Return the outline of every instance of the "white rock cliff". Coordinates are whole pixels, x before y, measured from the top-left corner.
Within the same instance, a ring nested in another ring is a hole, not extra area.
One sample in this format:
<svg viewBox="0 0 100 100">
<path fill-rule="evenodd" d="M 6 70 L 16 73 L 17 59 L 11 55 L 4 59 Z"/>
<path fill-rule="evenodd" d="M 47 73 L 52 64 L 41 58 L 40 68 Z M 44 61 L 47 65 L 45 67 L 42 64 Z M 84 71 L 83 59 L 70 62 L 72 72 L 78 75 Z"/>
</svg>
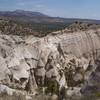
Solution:
<svg viewBox="0 0 100 100">
<path fill-rule="evenodd" d="M 96 30 L 80 31 L 79 32 L 67 33 L 63 30 L 63 33 L 59 31 L 59 34 L 55 35 L 49 35 L 45 37 L 41 38 L 39 38 L 32 36 L 26 37 L 24 38 L 19 36 L 9 35 L 0 35 L 0 83 L 9 87 L 13 89 L 22 90 L 32 93 L 34 93 L 36 88 L 40 86 L 44 86 L 49 79 L 55 78 L 58 83 L 60 86 L 60 88 L 64 86 L 64 87 L 68 88 L 69 87 L 81 87 L 81 86 L 85 80 L 89 80 L 88 79 L 91 74 L 94 69 L 95 71 L 94 63 L 95 59 L 99 56 L 100 50 L 100 29 Z"/>
</svg>

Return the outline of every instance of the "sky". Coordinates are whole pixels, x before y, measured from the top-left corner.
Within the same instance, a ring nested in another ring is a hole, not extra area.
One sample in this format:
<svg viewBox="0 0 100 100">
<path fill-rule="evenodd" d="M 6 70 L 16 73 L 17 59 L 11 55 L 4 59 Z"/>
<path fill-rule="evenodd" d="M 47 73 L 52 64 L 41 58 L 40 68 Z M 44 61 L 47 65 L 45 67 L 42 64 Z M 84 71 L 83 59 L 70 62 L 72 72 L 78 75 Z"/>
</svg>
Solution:
<svg viewBox="0 0 100 100">
<path fill-rule="evenodd" d="M 41 12 L 48 15 L 58 17 L 73 18 L 82 18 L 95 19 L 99 19 L 100 21 L 100 0 L 0 0 L 0 10 L 3 11 L 21 10 L 31 11 L 40 12 Z"/>
</svg>

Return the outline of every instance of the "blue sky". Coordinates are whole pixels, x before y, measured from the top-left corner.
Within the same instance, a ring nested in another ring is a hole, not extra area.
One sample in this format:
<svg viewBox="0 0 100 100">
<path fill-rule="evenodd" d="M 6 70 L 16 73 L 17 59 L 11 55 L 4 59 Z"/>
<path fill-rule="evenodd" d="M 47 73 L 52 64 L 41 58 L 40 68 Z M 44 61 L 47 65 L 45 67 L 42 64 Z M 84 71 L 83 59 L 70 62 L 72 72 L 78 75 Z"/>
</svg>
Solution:
<svg viewBox="0 0 100 100">
<path fill-rule="evenodd" d="M 0 10 L 14 10 L 19 9 L 33 11 L 38 11 L 46 14 L 51 16 L 71 18 L 87 18 L 96 19 L 100 19 L 100 0 L 0 0 Z"/>
</svg>

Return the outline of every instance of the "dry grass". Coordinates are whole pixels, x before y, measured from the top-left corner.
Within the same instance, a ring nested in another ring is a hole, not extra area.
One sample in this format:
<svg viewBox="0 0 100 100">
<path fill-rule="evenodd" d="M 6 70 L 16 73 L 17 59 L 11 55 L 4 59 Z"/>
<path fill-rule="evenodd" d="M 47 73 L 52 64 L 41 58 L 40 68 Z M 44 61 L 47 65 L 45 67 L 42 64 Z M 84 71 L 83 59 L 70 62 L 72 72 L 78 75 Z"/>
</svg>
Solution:
<svg viewBox="0 0 100 100">
<path fill-rule="evenodd" d="M 26 100 L 25 96 L 21 95 L 16 95 L 10 96 L 6 94 L 0 94 L 0 100 Z"/>
<path fill-rule="evenodd" d="M 22 95 L 18 95 L 14 94 L 13 96 L 8 96 L 7 94 L 3 93 L 4 94 L 0 94 L 0 100 L 29 100 L 31 99 L 26 99 L 26 96 Z M 86 97 L 88 96 L 82 97 L 73 96 L 71 97 L 66 97 L 66 99 L 64 100 L 99 100 L 100 98 L 100 97 L 96 96 L 97 97 L 93 96 L 90 96 Z M 39 94 L 41 95 L 34 96 L 33 95 L 32 100 L 59 100 L 57 98 L 55 99 L 51 96 L 45 95 Z"/>
</svg>

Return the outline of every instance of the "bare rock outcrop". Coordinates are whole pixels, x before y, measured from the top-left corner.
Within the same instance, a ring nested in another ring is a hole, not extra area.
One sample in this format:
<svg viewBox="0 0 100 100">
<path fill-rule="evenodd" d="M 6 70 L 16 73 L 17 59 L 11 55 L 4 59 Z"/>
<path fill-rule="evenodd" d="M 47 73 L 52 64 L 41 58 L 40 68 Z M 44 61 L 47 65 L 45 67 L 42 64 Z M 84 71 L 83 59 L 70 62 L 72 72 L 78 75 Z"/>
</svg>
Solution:
<svg viewBox="0 0 100 100">
<path fill-rule="evenodd" d="M 52 78 L 56 80 L 59 85 L 60 89 L 63 87 L 81 87 L 82 84 L 83 86 L 84 81 L 88 79 L 94 69 L 94 67 L 90 65 L 94 65 L 94 60 L 96 59 L 100 52 L 100 31 L 99 29 L 97 30 L 93 30 L 83 31 L 72 33 L 66 33 L 55 35 L 56 36 L 49 35 L 45 37 L 41 38 L 39 38 L 32 36 L 27 37 L 23 38 L 19 36 L 9 35 L 0 35 L 0 83 L 8 86 L 13 89 L 24 90 L 30 93 L 34 93 L 37 88 L 39 87 L 43 87 L 47 86 L 48 81 L 52 79 Z"/>
<path fill-rule="evenodd" d="M 95 61 L 94 70 L 89 77 L 90 78 L 86 81 L 81 90 L 82 94 L 87 95 L 87 94 L 90 95 L 92 94 L 96 95 L 94 96 L 99 95 L 100 91 L 100 55 Z"/>
</svg>

